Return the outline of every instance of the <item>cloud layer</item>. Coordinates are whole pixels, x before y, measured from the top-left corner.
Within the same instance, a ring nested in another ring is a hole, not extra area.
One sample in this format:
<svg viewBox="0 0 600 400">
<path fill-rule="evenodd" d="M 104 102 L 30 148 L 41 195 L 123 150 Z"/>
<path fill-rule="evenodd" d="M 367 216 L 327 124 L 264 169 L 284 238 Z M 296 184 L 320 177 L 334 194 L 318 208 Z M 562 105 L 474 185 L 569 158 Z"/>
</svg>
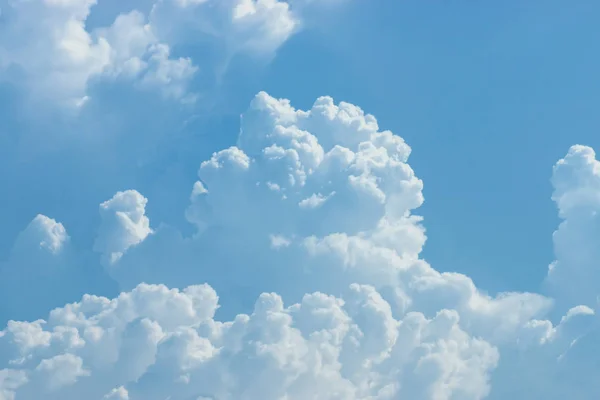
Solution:
<svg viewBox="0 0 600 400">
<path fill-rule="evenodd" d="M 148 200 L 135 190 L 120 192 L 99 206 L 101 219 L 94 248 L 102 260 L 104 269 L 120 286 L 122 293 L 112 299 L 90 295 L 52 311 L 47 319 L 30 322 L 10 322 L 0 335 L 0 396 L 9 399 L 199 399 L 503 399 L 508 397 L 561 399 L 570 394 L 583 398 L 599 391 L 593 377 L 598 371 L 593 362 L 597 326 L 594 284 L 581 285 L 594 270 L 594 222 L 599 164 L 590 148 L 575 145 L 555 167 L 552 183 L 562 222 L 554 237 L 557 261 L 549 272 L 550 296 L 531 293 L 503 293 L 492 297 L 476 287 L 469 277 L 456 273 L 440 273 L 419 256 L 426 239 L 422 219 L 413 213 L 423 203 L 422 184 L 408 164 L 411 149 L 398 135 L 379 129 L 376 119 L 356 106 L 322 97 L 307 111 L 294 109 L 289 102 L 259 92 L 242 117 L 237 145 L 217 152 L 200 164 L 197 183 L 190 182 L 189 206 L 181 212 L 197 229 L 190 237 L 170 226 L 153 226 L 145 211 Z M 39 215 L 17 239 L 11 259 L 3 267 L 3 282 L 11 283 L 24 264 L 31 269 L 28 276 L 59 275 L 61 267 L 73 272 L 81 268 L 65 227 L 53 220 Z M 564 316 L 551 321 L 549 312 L 558 306 Z"/>
<path fill-rule="evenodd" d="M 461 394 L 462 398 L 479 398 L 487 392 L 487 372 L 497 364 L 497 350 L 484 341 L 471 338 L 460 328 L 458 314 L 444 310 L 429 320 L 419 313 L 408 313 L 401 322 L 394 319 L 389 305 L 371 286 L 353 285 L 349 288 L 346 301 L 319 293 L 307 294 L 300 303 L 286 308 L 278 294 L 264 294 L 259 297 L 251 315 L 238 315 L 233 321 L 222 323 L 212 319 L 217 305 L 217 294 L 208 286 L 191 286 L 182 291 L 170 290 L 163 286 L 140 285 L 135 289 L 112 300 L 87 295 L 81 302 L 53 311 L 47 322 L 22 323 L 10 322 L 1 341 L 11 350 L 6 353 L 20 369 L 4 370 L 18 393 L 17 398 L 98 398 L 116 396 L 123 398 L 164 399 L 214 398 L 231 399 L 296 399 L 319 398 L 327 399 L 392 398 L 400 393 L 413 398 L 447 398 L 452 393 Z M 26 375 L 23 368 L 31 369 Z"/>
</svg>

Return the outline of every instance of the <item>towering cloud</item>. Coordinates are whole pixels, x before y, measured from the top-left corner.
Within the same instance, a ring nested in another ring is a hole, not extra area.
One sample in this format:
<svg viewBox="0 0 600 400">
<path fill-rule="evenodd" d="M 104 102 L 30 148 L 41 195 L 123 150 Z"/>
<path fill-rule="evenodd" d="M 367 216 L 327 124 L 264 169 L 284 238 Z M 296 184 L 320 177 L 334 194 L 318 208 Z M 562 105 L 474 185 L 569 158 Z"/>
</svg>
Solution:
<svg viewBox="0 0 600 400">
<path fill-rule="evenodd" d="M 67 271 L 73 263 L 72 250 L 69 237 L 64 226 L 53 219 L 39 214 L 31 222 L 18 236 L 7 261 L 0 265 L 0 321 L 5 322 L 8 316 L 15 316 L 17 311 L 22 318 L 27 318 L 43 316 L 49 311 L 46 299 L 54 297 L 55 307 L 71 299 L 60 294 L 56 295 L 55 291 L 64 286 L 63 279 L 69 279 Z M 69 291 L 72 296 L 74 291 Z"/>
<path fill-rule="evenodd" d="M 572 305 L 583 304 L 596 308 L 598 302 L 600 275 L 600 269 L 598 263 L 600 259 L 600 250 L 595 242 L 600 236 L 600 220 L 598 214 L 600 210 L 600 163 L 596 159 L 596 153 L 589 147 L 576 145 L 571 147 L 567 155 L 554 166 L 552 181 L 554 189 L 552 199 L 556 202 L 562 222 L 553 237 L 556 260 L 550 267 L 547 281 L 554 292 Z"/>
<path fill-rule="evenodd" d="M 533 293 L 503 293 L 493 297 L 477 288 L 469 277 L 456 273 L 440 273 L 419 257 L 426 238 L 421 218 L 413 214 L 423 201 L 422 184 L 408 164 L 410 148 L 398 135 L 379 129 L 376 119 L 356 106 L 320 97 L 309 111 L 295 110 L 289 102 L 259 92 L 243 115 L 237 146 L 221 150 L 200 164 L 197 183 L 190 182 L 190 203 L 184 214 L 197 230 L 189 237 L 169 226 L 153 227 L 145 212 L 147 199 L 134 190 L 119 193 L 99 206 L 102 220 L 94 247 L 104 258 L 106 271 L 121 285 L 122 293 L 113 299 L 88 294 L 78 301 L 53 310 L 45 320 L 9 323 L 0 334 L 0 396 L 18 399 L 232 399 L 434 399 L 577 398 L 597 392 L 592 362 L 597 322 L 591 284 L 578 294 L 570 288 L 574 282 L 552 281 L 557 290 L 556 302 L 565 310 L 563 318 L 553 323 L 547 316 L 554 299 Z M 590 148 L 575 146 L 555 168 L 553 183 L 563 223 L 555 236 L 557 260 L 549 279 L 559 272 L 577 278 L 594 263 L 593 232 L 589 229 L 594 213 L 594 182 L 597 162 Z M 18 240 L 15 248 L 35 248 L 55 258 L 68 248 L 68 237 L 62 225 L 39 216 Z M 570 253 L 570 237 L 590 239 L 579 243 L 583 253 Z"/>
</svg>

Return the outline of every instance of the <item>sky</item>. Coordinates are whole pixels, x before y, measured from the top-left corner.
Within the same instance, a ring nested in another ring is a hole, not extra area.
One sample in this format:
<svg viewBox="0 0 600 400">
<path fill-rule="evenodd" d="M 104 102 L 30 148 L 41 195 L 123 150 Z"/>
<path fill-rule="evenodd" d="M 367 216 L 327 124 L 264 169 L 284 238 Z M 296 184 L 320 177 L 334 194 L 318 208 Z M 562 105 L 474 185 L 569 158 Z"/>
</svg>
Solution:
<svg viewBox="0 0 600 400">
<path fill-rule="evenodd" d="M 599 398 L 597 305 L 600 226 L 600 163 L 596 159 L 600 118 L 594 106 L 600 102 L 599 57 L 593 50 L 600 37 L 597 2 L 529 1 L 431 3 L 383 0 L 143 0 L 0 0 L 0 221 L 0 400 L 63 399 L 225 400 L 230 399 L 314 400 Z"/>
</svg>

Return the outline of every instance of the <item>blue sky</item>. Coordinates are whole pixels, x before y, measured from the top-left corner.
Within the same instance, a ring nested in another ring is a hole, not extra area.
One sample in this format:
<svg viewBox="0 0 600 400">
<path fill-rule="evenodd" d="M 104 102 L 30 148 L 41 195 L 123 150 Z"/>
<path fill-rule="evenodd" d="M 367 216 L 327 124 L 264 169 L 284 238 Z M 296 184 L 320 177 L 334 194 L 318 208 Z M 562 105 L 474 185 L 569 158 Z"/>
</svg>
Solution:
<svg viewBox="0 0 600 400">
<path fill-rule="evenodd" d="M 597 2 L 528 1 L 432 3 L 384 0 L 240 0 L 216 1 L 135 0 L 125 5 L 117 0 L 0 1 L 0 221 L 0 325 L 8 324 L 0 333 L 0 399 L 226 399 L 389 399 L 404 396 L 416 399 L 597 398 L 600 388 L 595 382 L 598 330 L 597 310 L 600 168 L 593 149 L 599 148 L 600 57 L 594 50 L 600 38 Z"/>
</svg>

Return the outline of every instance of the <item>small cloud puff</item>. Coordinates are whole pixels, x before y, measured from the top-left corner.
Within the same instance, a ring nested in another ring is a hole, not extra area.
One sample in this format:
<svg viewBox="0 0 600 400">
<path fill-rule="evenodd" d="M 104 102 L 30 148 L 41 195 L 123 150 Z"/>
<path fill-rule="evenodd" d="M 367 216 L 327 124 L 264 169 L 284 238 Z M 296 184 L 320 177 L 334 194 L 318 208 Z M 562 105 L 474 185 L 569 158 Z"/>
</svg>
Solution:
<svg viewBox="0 0 600 400">
<path fill-rule="evenodd" d="M 63 225 L 55 220 L 46 216 L 40 214 L 35 217 L 23 232 L 18 236 L 13 252 L 20 252 L 29 253 L 37 247 L 40 252 L 47 252 L 54 255 L 60 254 L 68 244 L 70 239 Z"/>
<path fill-rule="evenodd" d="M 151 232 L 149 219 L 145 214 L 145 208 L 148 200 L 135 190 L 128 190 L 114 195 L 112 199 L 104 202 L 100 205 L 100 212 L 102 219 L 102 223 L 99 229 L 98 235 L 94 244 L 94 250 L 101 253 L 107 265 L 111 264 L 118 260 L 126 250 L 144 240 Z"/>
</svg>

